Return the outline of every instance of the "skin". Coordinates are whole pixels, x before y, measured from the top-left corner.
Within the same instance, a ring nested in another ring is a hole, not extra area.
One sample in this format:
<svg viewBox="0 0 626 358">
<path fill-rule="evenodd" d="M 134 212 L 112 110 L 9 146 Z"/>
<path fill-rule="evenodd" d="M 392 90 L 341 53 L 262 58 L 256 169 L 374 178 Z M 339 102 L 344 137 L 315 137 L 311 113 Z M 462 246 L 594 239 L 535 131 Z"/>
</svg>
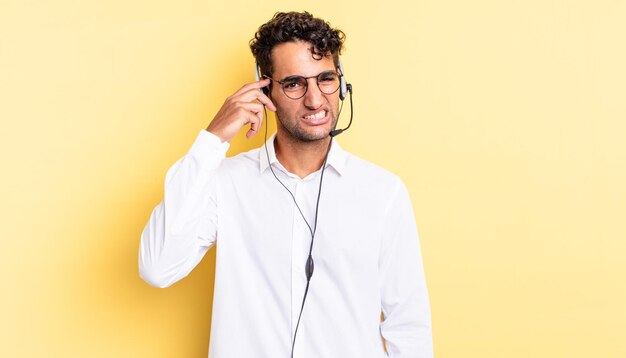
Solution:
<svg viewBox="0 0 626 358">
<path fill-rule="evenodd" d="M 302 178 L 320 169 L 330 140 L 329 132 L 336 126 L 339 101 L 339 90 L 330 95 L 323 94 L 316 84 L 316 78 L 310 78 L 308 85 L 308 89 L 304 97 L 294 100 L 287 97 L 278 83 L 273 84 L 270 94 L 271 100 L 258 89 L 271 84 L 269 79 L 251 83 L 245 85 L 226 100 L 224 104 L 206 130 L 221 138 L 222 142 L 231 140 L 241 128 L 249 124 L 250 128 L 245 135 L 250 138 L 260 130 L 263 119 L 263 105 L 276 112 L 277 122 L 277 132 L 275 144 L 277 158 L 288 171 Z M 281 80 L 291 75 L 315 76 L 324 71 L 336 69 L 332 56 L 325 56 L 318 60 L 314 59 L 310 51 L 311 43 L 296 41 L 281 44 L 274 47 L 271 55 L 274 71 L 272 79 Z M 320 120 L 312 120 L 305 117 L 325 110 L 325 117 Z"/>
</svg>

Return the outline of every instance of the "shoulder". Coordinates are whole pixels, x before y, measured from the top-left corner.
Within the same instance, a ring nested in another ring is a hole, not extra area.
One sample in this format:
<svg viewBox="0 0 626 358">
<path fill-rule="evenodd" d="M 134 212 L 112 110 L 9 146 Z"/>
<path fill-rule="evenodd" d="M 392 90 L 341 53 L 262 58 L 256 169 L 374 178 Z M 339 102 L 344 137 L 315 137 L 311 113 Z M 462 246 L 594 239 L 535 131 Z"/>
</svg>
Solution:
<svg viewBox="0 0 626 358">
<path fill-rule="evenodd" d="M 400 191 L 406 191 L 403 181 L 398 175 L 379 165 L 373 163 L 349 152 L 345 152 L 345 178 L 357 185 L 362 186 L 364 189 L 375 190 L 387 195 L 396 194 Z"/>
<path fill-rule="evenodd" d="M 256 170 L 257 174 L 259 171 L 259 152 L 260 148 L 256 148 L 251 150 L 234 155 L 234 156 L 225 158 L 220 165 L 219 170 L 222 174 L 231 174 L 235 173 L 248 172 Z"/>
<path fill-rule="evenodd" d="M 396 184 L 402 182 L 399 176 L 385 168 L 379 165 L 375 164 L 356 155 L 346 151 L 345 158 L 345 174 L 352 176 L 358 176 L 371 181 L 380 181 L 385 184 L 396 183 Z"/>
</svg>

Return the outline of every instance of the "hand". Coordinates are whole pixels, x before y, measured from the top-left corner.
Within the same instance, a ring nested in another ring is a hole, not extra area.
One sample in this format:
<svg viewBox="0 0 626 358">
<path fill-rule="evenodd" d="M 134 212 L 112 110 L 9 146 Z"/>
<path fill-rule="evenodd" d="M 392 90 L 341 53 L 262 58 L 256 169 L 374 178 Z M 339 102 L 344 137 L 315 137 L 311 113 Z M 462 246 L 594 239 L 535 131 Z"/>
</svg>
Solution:
<svg viewBox="0 0 626 358">
<path fill-rule="evenodd" d="M 246 134 L 248 139 L 255 135 L 261 127 L 263 120 L 263 106 L 265 106 L 271 111 L 276 112 L 276 107 L 271 101 L 260 89 L 270 84 L 270 79 L 264 79 L 259 81 L 247 84 L 241 88 L 231 96 L 227 98 L 222 106 L 207 128 L 207 130 L 220 138 L 223 142 L 227 141 L 230 142 L 243 126 L 250 124 L 250 128 Z"/>
</svg>

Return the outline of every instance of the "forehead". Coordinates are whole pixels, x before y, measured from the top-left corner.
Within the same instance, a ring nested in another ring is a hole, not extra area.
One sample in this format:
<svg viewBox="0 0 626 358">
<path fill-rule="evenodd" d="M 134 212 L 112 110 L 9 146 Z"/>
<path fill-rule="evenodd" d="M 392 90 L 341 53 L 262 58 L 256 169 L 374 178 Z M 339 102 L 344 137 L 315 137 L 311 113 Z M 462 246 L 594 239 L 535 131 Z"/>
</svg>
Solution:
<svg viewBox="0 0 626 358">
<path fill-rule="evenodd" d="M 277 78 L 281 78 L 292 75 L 310 76 L 314 76 L 326 70 L 334 70 L 334 63 L 332 55 L 324 56 L 320 59 L 315 59 L 311 51 L 311 44 L 303 41 L 294 41 L 280 44 L 276 46 L 272 49 L 271 55 L 273 71 L 273 76 Z"/>
</svg>

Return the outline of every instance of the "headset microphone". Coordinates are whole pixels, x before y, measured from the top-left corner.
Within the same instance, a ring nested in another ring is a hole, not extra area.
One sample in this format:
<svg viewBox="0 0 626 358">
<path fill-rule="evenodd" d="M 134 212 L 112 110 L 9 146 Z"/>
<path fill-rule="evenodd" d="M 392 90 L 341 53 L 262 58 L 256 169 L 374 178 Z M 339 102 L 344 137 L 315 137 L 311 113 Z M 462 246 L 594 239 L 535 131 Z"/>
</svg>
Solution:
<svg viewBox="0 0 626 358">
<path fill-rule="evenodd" d="M 347 127 L 346 128 L 333 130 L 329 133 L 330 137 L 334 137 L 340 134 L 349 128 L 351 125 L 353 117 L 353 111 L 352 90 L 352 85 L 346 82 L 345 87 L 346 85 L 346 90 L 349 94 L 350 98 L 350 111 L 351 111 L 349 123 Z M 343 104 L 343 98 L 342 100 L 342 106 Z M 341 108 L 340 110 L 339 114 L 341 112 Z"/>
</svg>

